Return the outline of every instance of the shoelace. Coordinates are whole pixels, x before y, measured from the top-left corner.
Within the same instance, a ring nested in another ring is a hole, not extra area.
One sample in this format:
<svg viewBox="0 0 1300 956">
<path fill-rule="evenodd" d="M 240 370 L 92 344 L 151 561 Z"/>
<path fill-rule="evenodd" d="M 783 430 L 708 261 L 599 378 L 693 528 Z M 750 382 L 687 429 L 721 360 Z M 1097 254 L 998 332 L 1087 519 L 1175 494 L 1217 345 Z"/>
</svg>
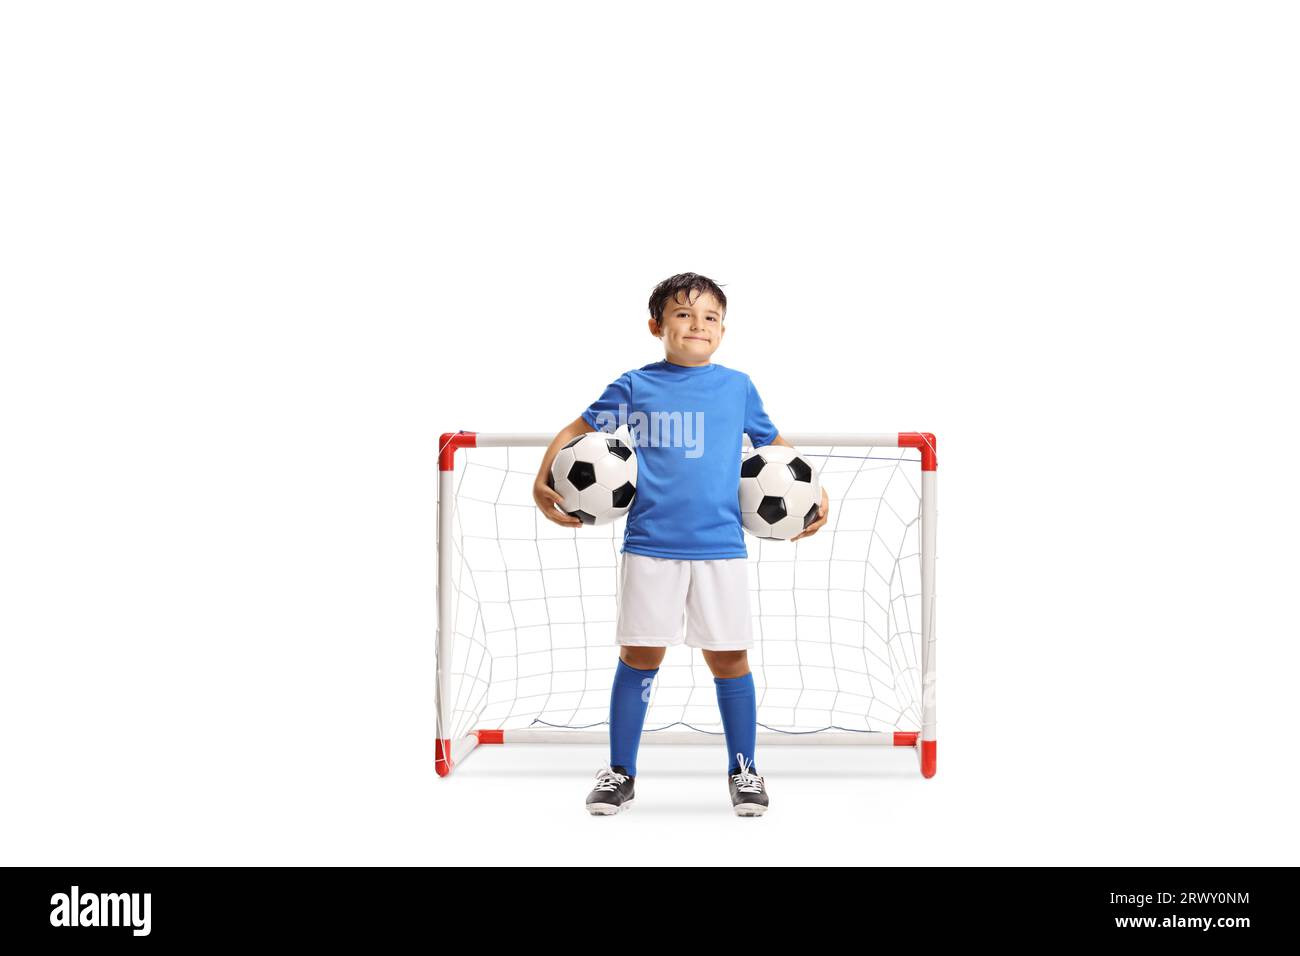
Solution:
<svg viewBox="0 0 1300 956">
<path fill-rule="evenodd" d="M 743 754 L 737 753 L 739 769 L 737 773 L 733 774 L 732 778 L 737 784 L 737 791 L 751 793 L 759 793 L 763 792 L 762 779 L 751 771 L 752 763 L 746 760 Z"/>
<path fill-rule="evenodd" d="M 597 772 L 597 784 L 595 789 L 601 791 L 616 791 L 621 783 L 626 781 L 629 777 L 609 769 L 602 769 Z"/>
</svg>

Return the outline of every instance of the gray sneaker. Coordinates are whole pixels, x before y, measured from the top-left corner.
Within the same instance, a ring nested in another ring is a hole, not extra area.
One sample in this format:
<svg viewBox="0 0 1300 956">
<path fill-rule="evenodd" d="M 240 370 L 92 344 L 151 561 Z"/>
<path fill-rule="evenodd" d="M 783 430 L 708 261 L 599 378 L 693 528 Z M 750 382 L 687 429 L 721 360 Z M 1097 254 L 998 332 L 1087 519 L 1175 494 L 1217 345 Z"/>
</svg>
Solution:
<svg viewBox="0 0 1300 956">
<path fill-rule="evenodd" d="M 634 801 L 634 777 L 628 775 L 625 768 L 620 765 L 598 770 L 596 777 L 596 787 L 587 795 L 586 808 L 592 815 L 612 815 L 632 805 Z"/>
<path fill-rule="evenodd" d="M 738 765 L 729 772 L 728 777 L 733 808 L 738 816 L 760 816 L 768 810 L 769 799 L 764 786 L 764 779 L 753 772 L 753 767 L 742 754 L 737 753 Z"/>
</svg>

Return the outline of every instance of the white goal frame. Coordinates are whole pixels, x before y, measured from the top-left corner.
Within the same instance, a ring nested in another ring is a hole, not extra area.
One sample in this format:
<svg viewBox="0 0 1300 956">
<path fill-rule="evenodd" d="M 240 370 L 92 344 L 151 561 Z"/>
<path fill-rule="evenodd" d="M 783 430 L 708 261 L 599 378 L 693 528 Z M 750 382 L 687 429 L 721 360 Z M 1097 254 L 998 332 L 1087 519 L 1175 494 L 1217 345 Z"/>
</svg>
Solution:
<svg viewBox="0 0 1300 956">
<path fill-rule="evenodd" d="M 923 777 L 933 777 L 937 769 L 935 601 L 935 557 L 937 502 L 937 443 L 933 432 L 896 432 L 869 434 L 797 433 L 781 436 L 794 447 L 832 446 L 917 449 L 920 454 L 920 571 L 921 629 L 920 634 L 921 726 L 915 730 L 835 734 L 828 733 L 804 734 L 758 733 L 759 744 L 850 745 L 878 745 L 914 748 Z M 451 667 L 454 635 L 451 537 L 455 515 L 455 462 L 458 449 L 497 447 L 549 447 L 554 435 L 518 433 L 480 433 L 461 431 L 441 434 L 438 449 L 439 472 L 437 526 L 438 577 L 437 597 L 435 770 L 439 776 L 446 776 L 479 745 L 513 743 L 608 743 L 608 731 L 480 728 L 452 740 Z M 643 742 L 680 744 L 713 743 L 711 736 L 690 731 L 663 730 L 643 736 Z M 744 448 L 751 447 L 746 435 Z"/>
</svg>

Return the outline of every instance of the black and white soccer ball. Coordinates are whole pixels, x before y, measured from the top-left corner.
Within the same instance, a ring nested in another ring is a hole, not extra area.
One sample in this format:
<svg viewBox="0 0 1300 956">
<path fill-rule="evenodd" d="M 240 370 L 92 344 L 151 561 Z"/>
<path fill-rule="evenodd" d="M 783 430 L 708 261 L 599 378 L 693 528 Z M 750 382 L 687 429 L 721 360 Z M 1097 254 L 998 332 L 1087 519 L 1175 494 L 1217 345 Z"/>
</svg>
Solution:
<svg viewBox="0 0 1300 956">
<path fill-rule="evenodd" d="M 560 509 L 588 525 L 600 525 L 612 522 L 627 513 L 635 497 L 637 473 L 637 457 L 633 448 L 620 434 L 593 431 L 573 439 L 558 452 L 552 464 L 547 483 L 564 497 Z"/>
<path fill-rule="evenodd" d="M 739 495 L 741 517 L 744 530 L 760 538 L 787 540 L 797 535 L 816 519 L 821 501 L 820 481 L 816 469 L 794 449 L 787 446 L 768 445 L 755 448 L 742 462 Z"/>
</svg>

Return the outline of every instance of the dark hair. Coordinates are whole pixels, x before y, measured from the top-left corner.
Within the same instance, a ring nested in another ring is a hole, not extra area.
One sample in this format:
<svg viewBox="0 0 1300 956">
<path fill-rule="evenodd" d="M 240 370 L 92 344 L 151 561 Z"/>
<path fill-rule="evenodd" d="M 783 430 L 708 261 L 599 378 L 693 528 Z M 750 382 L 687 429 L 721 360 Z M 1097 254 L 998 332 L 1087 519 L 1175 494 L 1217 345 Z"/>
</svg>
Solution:
<svg viewBox="0 0 1300 956">
<path fill-rule="evenodd" d="M 709 278 L 693 273 L 682 273 L 664 280 L 655 287 L 649 299 L 649 309 L 651 317 L 661 324 L 666 303 L 676 301 L 677 292 L 687 292 L 687 302 L 693 301 L 690 292 L 701 294 L 706 292 L 710 293 L 718 300 L 725 314 L 727 303 L 726 297 L 720 286 Z"/>
</svg>

